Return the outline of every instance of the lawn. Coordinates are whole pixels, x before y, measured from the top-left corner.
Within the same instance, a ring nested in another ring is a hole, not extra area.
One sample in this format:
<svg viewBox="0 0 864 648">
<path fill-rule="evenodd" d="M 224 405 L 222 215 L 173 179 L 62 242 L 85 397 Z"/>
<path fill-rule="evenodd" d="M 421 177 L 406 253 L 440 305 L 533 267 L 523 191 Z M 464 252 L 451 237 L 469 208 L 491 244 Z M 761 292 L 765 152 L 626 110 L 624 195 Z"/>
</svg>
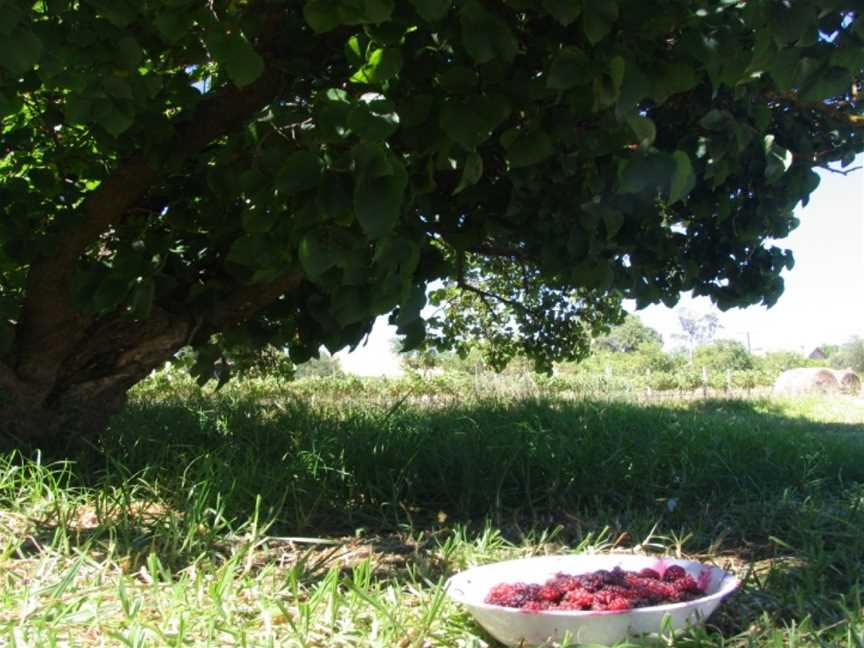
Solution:
<svg viewBox="0 0 864 648">
<path fill-rule="evenodd" d="M 142 386 L 107 433 L 62 461 L 46 454 L 6 452 L 0 458 L 0 641 L 12 646 L 282 646 L 479 647 L 497 645 L 442 591 L 445 578 L 464 567 L 512 557 L 564 552 L 607 551 L 663 553 L 700 559 L 734 570 L 746 583 L 705 627 L 668 641 L 673 646 L 864 646 L 864 405 L 850 398 L 798 402 L 763 400 L 668 402 L 653 405 L 624 400 L 572 400 L 468 397 L 430 404 L 380 387 L 376 399 L 342 398 L 322 388 L 232 383 L 219 393 L 161 381 Z"/>
</svg>

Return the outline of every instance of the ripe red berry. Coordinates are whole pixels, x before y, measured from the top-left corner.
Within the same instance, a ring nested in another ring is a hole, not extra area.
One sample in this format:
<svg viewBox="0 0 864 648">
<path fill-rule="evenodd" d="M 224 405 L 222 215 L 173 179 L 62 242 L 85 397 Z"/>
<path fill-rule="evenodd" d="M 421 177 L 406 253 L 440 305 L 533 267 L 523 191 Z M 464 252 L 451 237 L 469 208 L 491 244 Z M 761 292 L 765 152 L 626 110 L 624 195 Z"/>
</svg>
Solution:
<svg viewBox="0 0 864 648">
<path fill-rule="evenodd" d="M 689 575 L 685 575 L 684 577 L 677 580 L 672 583 L 673 586 L 677 592 L 699 593 L 703 593 L 695 579 Z"/>
<path fill-rule="evenodd" d="M 644 568 L 639 572 L 639 576 L 643 578 L 648 578 L 656 580 L 660 580 L 660 574 L 656 570 L 649 568 Z"/>
<path fill-rule="evenodd" d="M 685 577 L 687 572 L 681 567 L 677 565 L 672 565 L 666 569 L 663 575 L 663 580 L 667 582 L 675 581 Z"/>
<path fill-rule="evenodd" d="M 607 605 L 607 610 L 612 611 L 624 611 L 632 609 L 633 605 L 627 598 L 618 597 L 611 600 Z"/>
<path fill-rule="evenodd" d="M 562 573 L 560 573 L 546 582 L 546 585 L 554 587 L 562 592 L 566 592 L 579 587 L 579 581 L 578 577 L 573 576 Z"/>
<path fill-rule="evenodd" d="M 547 584 L 539 589 L 537 593 L 537 600 L 556 603 L 563 597 L 563 592 L 556 587 Z"/>
<path fill-rule="evenodd" d="M 574 606 L 570 609 L 590 609 L 594 599 L 592 594 L 583 590 L 571 590 L 565 594 L 562 600 L 562 603 L 566 603 L 571 606 Z"/>
<path fill-rule="evenodd" d="M 542 611 L 550 609 L 550 604 L 545 601 L 529 601 L 521 607 L 522 610 L 531 611 Z"/>
</svg>

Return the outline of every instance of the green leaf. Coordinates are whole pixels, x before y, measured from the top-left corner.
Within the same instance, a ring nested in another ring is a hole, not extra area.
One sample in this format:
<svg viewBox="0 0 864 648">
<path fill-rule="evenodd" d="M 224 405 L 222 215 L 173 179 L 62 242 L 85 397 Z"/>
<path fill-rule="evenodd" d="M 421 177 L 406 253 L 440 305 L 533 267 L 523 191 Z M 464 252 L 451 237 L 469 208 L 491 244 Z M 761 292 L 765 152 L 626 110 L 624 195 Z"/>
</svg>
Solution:
<svg viewBox="0 0 864 648">
<path fill-rule="evenodd" d="M 460 16 L 461 26 L 462 43 L 469 55 L 479 64 L 487 63 L 497 58 L 509 63 L 513 61 L 517 52 L 518 43 L 507 24 L 497 15 L 489 11 L 477 0 L 469 0 L 463 8 Z"/>
<path fill-rule="evenodd" d="M 40 60 L 43 50 L 42 41 L 31 31 L 18 29 L 8 36 L 0 39 L 0 64 L 14 74 L 22 74 L 31 70 Z"/>
<path fill-rule="evenodd" d="M 112 310 L 119 306 L 126 298 L 129 293 L 131 284 L 128 278 L 114 274 L 107 274 L 100 283 L 93 296 L 91 306 L 94 312 L 103 312 Z"/>
<path fill-rule="evenodd" d="M 616 117 L 621 118 L 634 110 L 638 110 L 644 99 L 651 97 L 656 97 L 653 81 L 639 68 L 634 63 L 627 66 L 617 99 L 616 112 Z"/>
<path fill-rule="evenodd" d="M 130 69 L 135 69 L 143 58 L 143 52 L 137 40 L 130 36 L 119 39 L 116 45 L 115 54 L 115 60 L 125 68 Z"/>
<path fill-rule="evenodd" d="M 364 142 L 360 142 L 353 147 L 351 153 L 354 164 L 355 175 L 371 178 L 378 178 L 393 175 L 395 171 L 389 155 L 388 150 L 384 145 L 378 143 Z"/>
<path fill-rule="evenodd" d="M 674 168 L 671 179 L 669 193 L 669 203 L 673 204 L 679 201 L 685 197 L 692 191 L 695 186 L 696 178 L 688 155 L 682 151 L 678 150 L 673 153 Z"/>
<path fill-rule="evenodd" d="M 566 27 L 576 20 L 582 12 L 582 0 L 543 0 L 542 4 L 544 9 L 551 15 L 561 24 Z"/>
<path fill-rule="evenodd" d="M 347 62 L 351 65 L 358 68 L 363 66 L 365 63 L 365 56 L 364 52 L 366 48 L 356 34 L 347 40 L 344 50 Z"/>
<path fill-rule="evenodd" d="M 763 144 L 766 159 L 765 176 L 769 183 L 773 183 L 777 180 L 789 170 L 794 160 L 792 152 L 776 143 L 774 135 L 769 134 L 764 137 Z"/>
<path fill-rule="evenodd" d="M 775 82 L 778 90 L 785 91 L 793 88 L 797 80 L 798 74 L 798 66 L 800 62 L 802 54 L 802 50 L 795 48 L 786 48 L 777 53 L 774 57 L 768 71 Z"/>
<path fill-rule="evenodd" d="M 82 124 L 89 121 L 90 112 L 92 108 L 92 100 L 88 97 L 83 96 L 76 94 L 71 94 L 67 99 L 64 107 L 65 119 L 68 124 Z"/>
<path fill-rule="evenodd" d="M 455 195 L 461 192 L 468 187 L 477 183 L 482 178 L 484 166 L 482 157 L 477 152 L 470 152 L 466 157 L 459 183 L 453 193 Z"/>
<path fill-rule="evenodd" d="M 118 137 L 132 126 L 134 122 L 134 117 L 126 110 L 109 100 L 105 99 L 97 101 L 94 105 L 91 117 L 93 121 L 101 126 L 114 137 Z"/>
<path fill-rule="evenodd" d="M 357 144 L 352 151 L 355 164 L 354 209 L 357 220 L 364 232 L 369 238 L 376 239 L 385 235 L 395 226 L 401 214 L 403 196 L 408 183 L 408 177 L 403 165 L 389 155 L 387 149 L 381 145 L 365 144 Z"/>
<path fill-rule="evenodd" d="M 401 336 L 401 350 L 405 352 L 413 350 L 421 346 L 425 340 L 426 334 L 426 327 L 425 322 L 421 319 L 416 319 L 410 323 L 397 328 L 397 334 Z"/>
<path fill-rule="evenodd" d="M 311 29 L 317 33 L 322 33 L 330 31 L 342 24 L 339 3 L 333 0 L 308 0 L 304 6 L 303 12 L 304 18 Z"/>
<path fill-rule="evenodd" d="M 677 62 L 662 67 L 662 75 L 660 83 L 666 94 L 672 95 L 688 91 L 697 85 L 699 80 L 693 67 L 685 63 Z"/>
<path fill-rule="evenodd" d="M 143 320 L 150 316 L 155 295 L 155 283 L 151 277 L 145 277 L 135 285 L 132 291 L 129 310 L 131 316 L 137 320 Z"/>
<path fill-rule="evenodd" d="M 420 319 L 422 310 L 426 305 L 427 301 L 425 284 L 419 283 L 413 285 L 410 290 L 406 299 L 400 303 L 394 323 L 399 327 L 405 327 Z"/>
<path fill-rule="evenodd" d="M 250 268 L 254 268 L 259 267 L 265 255 L 262 236 L 258 234 L 244 234 L 234 240 L 225 258 L 227 262 Z"/>
<path fill-rule="evenodd" d="M 452 98 L 445 100 L 439 118 L 439 125 L 449 138 L 470 150 L 475 148 L 488 139 L 494 131 L 510 114 L 510 107 L 505 97 L 494 95 L 481 95 L 461 99 Z"/>
<path fill-rule="evenodd" d="M 587 85 L 592 79 L 590 60 L 582 50 L 574 47 L 565 47 L 554 59 L 550 67 L 546 83 L 549 88 L 561 90 L 566 90 L 578 85 Z"/>
<path fill-rule="evenodd" d="M 625 219 L 624 214 L 617 210 L 609 208 L 605 208 L 603 211 L 603 219 L 606 232 L 607 240 L 612 240 L 617 235 L 624 223 Z"/>
<path fill-rule="evenodd" d="M 625 193 L 638 193 L 649 192 L 654 196 L 659 189 L 669 187 L 670 178 L 673 173 L 673 164 L 670 156 L 657 153 L 637 154 L 622 165 L 620 183 L 620 192 Z"/>
<path fill-rule="evenodd" d="M 352 108 L 348 118 L 348 125 L 352 132 L 363 139 L 381 141 L 386 140 L 399 129 L 400 119 L 392 102 L 384 99 L 382 94 L 368 93 L 361 97 L 356 106 Z"/>
<path fill-rule="evenodd" d="M 811 76 L 802 84 L 799 97 L 804 102 L 815 102 L 837 97 L 841 97 L 850 92 L 853 81 L 852 75 L 848 70 L 838 67 L 833 67 Z"/>
<path fill-rule="evenodd" d="M 370 24 L 378 24 L 383 23 L 391 19 L 395 4 L 395 0 L 342 0 L 340 4 L 340 13 L 341 21 L 345 24 L 353 25 Z M 334 0 L 327 0 L 332 3 Z"/>
<path fill-rule="evenodd" d="M 154 23 L 160 35 L 166 43 L 173 45 L 177 43 L 190 33 L 191 19 L 188 15 L 166 10 L 161 10 L 154 19 Z"/>
<path fill-rule="evenodd" d="M 105 19 L 117 27 L 126 28 L 137 18 L 140 7 L 140 3 L 130 3 L 125 0 L 90 0 L 90 4 L 96 7 Z"/>
<path fill-rule="evenodd" d="M 630 127 L 639 140 L 639 145 L 644 148 L 651 146 L 655 140 L 656 134 L 656 128 L 654 122 L 649 118 L 639 115 L 632 115 L 627 118 L 627 122 Z"/>
<path fill-rule="evenodd" d="M 239 34 L 235 34 L 227 39 L 223 57 L 217 59 L 220 64 L 224 65 L 229 77 L 236 86 L 241 88 L 252 83 L 261 77 L 265 69 L 264 61 L 245 37 Z"/>
<path fill-rule="evenodd" d="M 19 111 L 22 105 L 20 100 L 17 96 L 13 95 L 11 99 L 1 92 L 0 93 L 0 118 L 4 117 L 4 116 L 13 114 Z"/>
<path fill-rule="evenodd" d="M 449 11 L 452 5 L 452 0 L 411 0 L 419 15 L 425 20 L 429 22 L 437 22 L 443 19 Z"/>
<path fill-rule="evenodd" d="M 608 35 L 617 19 L 619 10 L 617 0 L 583 0 L 583 10 L 582 14 L 583 28 L 585 34 L 591 44 L 595 45 Z"/>
<path fill-rule="evenodd" d="M 479 76 L 476 70 L 466 66 L 451 66 L 445 71 L 438 75 L 437 80 L 439 86 L 450 94 L 470 94 L 476 91 L 479 81 Z"/>
<path fill-rule="evenodd" d="M 351 78 L 352 82 L 360 83 L 381 84 L 395 77 L 402 68 L 402 52 L 398 47 L 377 48 L 371 52 L 367 61 Z"/>
<path fill-rule="evenodd" d="M 103 80 L 103 87 L 106 93 L 113 98 L 120 99 L 134 100 L 134 94 L 130 85 L 125 78 L 114 76 L 106 76 Z"/>
<path fill-rule="evenodd" d="M 507 158 L 511 168 L 517 168 L 537 164 L 551 156 L 554 152 L 554 147 L 551 139 L 547 133 L 537 128 L 519 131 L 513 130 L 505 132 L 501 138 L 502 144 L 507 151 Z"/>
<path fill-rule="evenodd" d="M 712 109 L 701 118 L 698 123 L 703 128 L 710 131 L 722 132 L 726 130 L 727 126 L 730 121 L 734 122 L 734 118 L 728 111 L 716 109 Z"/>
<path fill-rule="evenodd" d="M 347 185 L 348 181 L 345 174 L 331 173 L 326 173 L 320 186 L 317 198 L 317 205 L 319 210 L 325 218 L 333 220 L 342 225 L 349 225 L 354 219 L 353 205 L 353 198 Z"/>
<path fill-rule="evenodd" d="M 626 61 L 620 56 L 615 56 L 610 61 L 607 71 L 594 80 L 593 86 L 594 102 L 594 110 L 602 109 L 615 104 L 619 99 L 626 67 Z"/>
<path fill-rule="evenodd" d="M 361 321 L 371 316 L 368 296 L 361 291 L 354 288 L 341 288 L 332 299 L 333 309 L 333 314 L 340 325 L 344 327 L 353 323 Z"/>
<path fill-rule="evenodd" d="M 298 254 L 301 265 L 308 277 L 313 280 L 319 277 L 329 270 L 337 266 L 340 256 L 340 249 L 329 242 L 324 232 L 317 231 L 306 235 L 301 240 L 299 247 Z"/>
<path fill-rule="evenodd" d="M 243 212 L 242 217 L 242 225 L 245 232 L 252 233 L 256 233 L 261 234 L 269 232 L 273 227 L 277 219 L 277 212 L 273 209 L 266 206 L 253 203 L 248 206 Z"/>
<path fill-rule="evenodd" d="M 291 195 L 318 187 L 321 180 L 322 170 L 322 163 L 320 158 L 314 153 L 307 151 L 299 151 L 289 155 L 284 162 L 276 180 L 276 186 L 279 191 L 287 195 Z"/>
</svg>

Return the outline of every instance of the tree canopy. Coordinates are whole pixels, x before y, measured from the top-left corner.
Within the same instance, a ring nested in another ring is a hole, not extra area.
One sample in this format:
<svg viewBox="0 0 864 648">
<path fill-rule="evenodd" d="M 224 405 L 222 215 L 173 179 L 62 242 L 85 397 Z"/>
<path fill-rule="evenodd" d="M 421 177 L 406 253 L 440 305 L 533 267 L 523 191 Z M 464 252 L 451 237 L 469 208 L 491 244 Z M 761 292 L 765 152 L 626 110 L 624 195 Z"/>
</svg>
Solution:
<svg viewBox="0 0 864 648">
<path fill-rule="evenodd" d="M 793 255 L 774 244 L 797 225 L 792 209 L 818 186 L 816 167 L 848 165 L 862 149 L 861 83 L 864 66 L 864 21 L 854 0 L 305 0 L 0 0 L 0 383 L 2 428 L 20 435 L 37 434 L 120 401 L 127 388 L 186 345 L 198 350 L 197 372 L 205 378 L 226 345 L 286 346 L 295 362 L 363 340 L 375 316 L 389 312 L 409 348 L 426 340 L 455 347 L 476 336 L 489 340 L 499 363 L 521 351 L 541 365 L 585 354 L 592 335 L 621 316 L 620 299 L 675 304 L 681 290 L 709 296 L 721 307 L 776 302 Z M 422 318 L 430 283 L 436 314 Z"/>
</svg>

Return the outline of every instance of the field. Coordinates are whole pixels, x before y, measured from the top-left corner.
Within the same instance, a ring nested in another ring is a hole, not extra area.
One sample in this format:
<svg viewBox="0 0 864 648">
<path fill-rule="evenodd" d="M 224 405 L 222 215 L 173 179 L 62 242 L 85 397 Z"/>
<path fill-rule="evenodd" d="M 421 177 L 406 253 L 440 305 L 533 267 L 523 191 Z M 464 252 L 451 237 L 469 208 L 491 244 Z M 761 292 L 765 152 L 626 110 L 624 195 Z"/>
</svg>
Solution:
<svg viewBox="0 0 864 648">
<path fill-rule="evenodd" d="M 563 398 L 524 388 L 459 390 L 434 397 L 403 383 L 313 380 L 283 384 L 267 379 L 202 390 L 175 376 L 163 375 L 140 387 L 110 431 L 63 462 L 45 454 L 3 453 L 0 463 L 0 642 L 12 646 L 284 646 L 477 647 L 497 645 L 458 607 L 444 598 L 443 580 L 464 567 L 511 557 L 559 552 L 632 551 L 694 557 L 732 569 L 745 579 L 745 587 L 704 627 L 664 642 L 676 646 L 799 646 L 864 648 L 864 402 L 847 397 L 797 402 L 764 399 L 643 402 L 626 398 Z"/>
</svg>

